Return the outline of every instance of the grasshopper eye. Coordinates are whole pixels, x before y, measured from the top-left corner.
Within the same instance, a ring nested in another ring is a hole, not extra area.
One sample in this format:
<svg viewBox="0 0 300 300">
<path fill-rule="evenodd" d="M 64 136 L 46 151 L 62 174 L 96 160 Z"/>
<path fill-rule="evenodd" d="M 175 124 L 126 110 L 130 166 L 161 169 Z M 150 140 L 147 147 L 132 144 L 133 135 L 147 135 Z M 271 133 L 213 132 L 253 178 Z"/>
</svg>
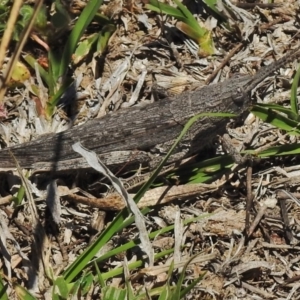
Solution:
<svg viewBox="0 0 300 300">
<path fill-rule="evenodd" d="M 234 93 L 233 91 L 232 98 L 233 102 L 238 106 L 242 106 L 244 104 L 248 97 L 247 96 L 242 90 L 239 86 Z"/>
</svg>

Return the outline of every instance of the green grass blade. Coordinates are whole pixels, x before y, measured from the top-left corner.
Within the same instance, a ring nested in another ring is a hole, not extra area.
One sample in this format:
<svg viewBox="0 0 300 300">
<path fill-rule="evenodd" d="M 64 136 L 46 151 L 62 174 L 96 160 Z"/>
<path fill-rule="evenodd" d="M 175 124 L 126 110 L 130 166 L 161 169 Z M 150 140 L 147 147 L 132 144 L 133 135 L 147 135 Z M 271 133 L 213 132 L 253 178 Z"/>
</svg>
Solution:
<svg viewBox="0 0 300 300">
<path fill-rule="evenodd" d="M 114 287 L 107 286 L 107 287 L 103 289 L 103 296 L 100 298 L 103 300 L 119 300 L 127 299 L 127 294 L 125 289 L 122 289 Z"/>
<path fill-rule="evenodd" d="M 50 97 L 49 101 L 47 102 L 46 113 L 47 116 L 50 117 L 52 116 L 57 104 L 59 104 L 58 103 L 62 96 L 69 87 L 73 84 L 73 80 L 72 78 L 68 78 L 62 85 L 56 93 Z"/>
<path fill-rule="evenodd" d="M 25 194 L 25 190 L 24 186 L 20 186 L 20 187 L 16 196 L 13 197 L 12 200 L 14 202 L 15 206 L 17 206 L 21 205 L 23 199 Z"/>
<path fill-rule="evenodd" d="M 204 56 L 212 55 L 214 52 L 214 47 L 211 32 L 204 27 L 201 27 L 198 22 L 190 11 L 178 0 L 174 0 L 177 6 L 177 9 L 169 5 L 164 4 L 156 0 L 150 0 L 146 7 L 146 8 L 150 9 L 159 13 L 164 13 L 175 18 L 182 22 L 177 22 L 176 27 L 185 34 L 196 41 L 199 46 L 199 55 Z"/>
<path fill-rule="evenodd" d="M 67 298 L 69 294 L 69 290 L 68 285 L 64 279 L 64 278 L 60 276 L 55 279 L 54 284 L 53 295 L 57 293 L 55 288 L 56 286 L 59 292 L 59 296 L 63 298 L 61 299 L 67 299 Z"/>
<path fill-rule="evenodd" d="M 192 281 L 193 282 L 186 287 L 180 292 L 180 299 L 184 299 L 184 298 L 186 295 L 187 294 L 192 291 L 192 290 L 203 278 L 205 274 L 205 272 L 203 275 L 199 276 L 200 277 Z"/>
<path fill-rule="evenodd" d="M 148 5 L 147 3 L 145 7 L 156 12 L 165 14 L 173 17 L 187 24 L 196 30 L 196 28 L 200 30 L 199 34 L 201 34 L 203 28 L 201 28 L 198 22 L 187 8 L 187 7 L 177 0 L 173 0 L 177 6 L 176 8 L 170 5 L 162 3 L 162 2 L 155 0 L 150 0 Z"/>
<path fill-rule="evenodd" d="M 300 154 L 300 145 L 299 143 L 297 144 L 290 144 L 278 146 L 271 147 L 263 151 L 259 152 L 259 153 L 254 150 L 247 150 L 242 153 L 244 153 L 253 154 L 251 155 L 257 156 L 261 158 L 263 158 L 275 156 L 296 155 Z"/>
<path fill-rule="evenodd" d="M 86 274 L 85 274 L 82 279 L 81 284 L 81 296 L 83 296 L 87 295 L 90 290 L 92 289 L 94 278 L 91 272 L 90 272 Z"/>
<path fill-rule="evenodd" d="M 298 68 L 298 69 L 295 76 L 293 80 L 291 91 L 291 99 L 290 103 L 291 105 L 291 109 L 294 113 L 298 115 L 298 106 L 297 89 L 299 84 L 300 78 L 300 68 Z"/>
<path fill-rule="evenodd" d="M 200 253 L 198 253 L 190 258 L 189 260 L 185 265 L 181 273 L 175 289 L 174 294 L 172 299 L 177 300 L 178 300 L 182 299 L 183 295 L 183 292 L 181 291 L 184 279 L 185 279 L 186 270 L 188 266 Z M 185 290 L 185 294 L 190 290 L 192 289 L 191 285 L 188 286 L 189 289 L 187 290 Z M 200 281 L 202 278 L 203 277 L 200 277 Z M 199 281 L 199 278 L 198 279 Z"/>
<path fill-rule="evenodd" d="M 257 104 L 257 106 L 268 109 L 275 110 L 282 113 L 286 114 L 288 118 L 289 118 L 295 121 L 300 121 L 300 119 L 298 113 L 293 112 L 292 109 L 275 104 L 269 104 L 259 103 L 261 104 Z"/>
<path fill-rule="evenodd" d="M 15 286 L 14 284 L 14 290 L 17 295 L 18 299 L 27 300 L 36 300 L 36 298 L 26 289 L 20 285 L 16 284 Z"/>
<path fill-rule="evenodd" d="M 175 178 L 176 182 L 180 182 L 181 185 L 187 183 L 191 184 L 211 182 L 219 178 L 227 172 L 228 172 L 234 163 L 232 157 L 228 155 L 223 155 L 214 158 L 199 162 L 190 166 L 184 167 L 167 175 L 168 180 L 172 183 L 172 178 Z M 243 154 L 248 154 L 261 158 L 266 158 L 278 156 L 299 155 L 300 153 L 300 144 L 286 144 L 288 145 L 283 145 L 271 147 L 265 150 L 258 152 L 255 150 L 247 150 L 240 152 Z"/>
<path fill-rule="evenodd" d="M 188 27 L 184 31 L 187 35 L 198 41 L 202 38 L 200 37 L 206 36 L 210 32 L 205 28 L 200 26 L 198 22 L 193 15 L 187 8 L 187 7 L 177 0 L 174 0 L 177 6 L 177 8 L 173 8 L 175 7 L 160 2 L 156 0 L 150 0 L 146 7 L 147 8 L 151 10 L 171 16 L 183 22 Z"/>
<path fill-rule="evenodd" d="M 99 33 L 94 33 L 96 34 L 93 34 L 86 39 L 82 40 L 84 41 L 79 42 L 78 46 L 75 51 L 72 57 L 73 63 L 76 64 L 80 63 L 84 58 L 86 58 L 89 53 L 91 53 L 92 49 L 94 48 L 93 46 L 96 42 L 100 35 Z"/>
<path fill-rule="evenodd" d="M 71 18 L 69 14 L 60 0 L 55 0 L 55 12 L 51 17 L 51 22 L 53 26 L 57 29 L 63 27 L 67 27 L 69 23 L 71 20 Z"/>
<path fill-rule="evenodd" d="M 104 281 L 100 270 L 97 263 L 96 262 L 95 260 L 94 263 L 95 264 L 93 264 L 95 268 L 97 275 L 99 285 L 100 283 L 101 288 L 105 288 L 106 286 L 106 285 L 105 281 Z"/>
<path fill-rule="evenodd" d="M 119 267 L 102 274 L 104 280 L 109 280 L 107 279 L 113 278 L 117 276 L 123 275 L 124 271 L 124 269 L 123 267 Z M 129 264 L 128 267 L 129 270 L 134 270 L 141 267 L 145 265 L 145 261 L 143 260 L 139 260 Z M 174 252 L 174 251 L 173 247 L 172 249 L 162 251 L 162 252 L 155 254 L 155 260 L 157 260 L 169 255 Z"/>
<path fill-rule="evenodd" d="M 80 287 L 82 278 L 79 278 L 77 281 L 71 284 L 70 285 L 68 299 L 72 299 L 76 298 L 76 294 L 77 296 L 79 292 L 81 287 Z"/>
<path fill-rule="evenodd" d="M 224 19 L 224 14 L 223 14 L 219 11 L 217 7 L 218 3 L 218 1 L 216 0 L 203 0 L 203 1 L 209 8 L 223 19 Z"/>
<path fill-rule="evenodd" d="M 123 245 L 113 249 L 106 253 L 101 256 L 94 261 L 95 262 L 99 263 L 105 261 L 111 257 L 112 257 L 123 252 L 135 247 L 136 246 L 140 244 L 140 240 L 139 239 L 135 239 L 135 240 L 129 242 Z M 173 230 L 174 230 L 174 225 L 170 225 L 170 226 L 165 227 L 156 231 L 152 232 L 149 234 L 149 238 L 152 239 L 156 238 L 160 235 L 162 235 Z M 185 220 L 184 221 L 184 225 L 187 225 L 193 222 L 196 222 L 203 219 L 208 217 L 212 215 L 210 214 L 204 214 L 197 217 Z"/>
<path fill-rule="evenodd" d="M 129 273 L 127 277 L 126 274 L 125 276 L 126 272 L 130 273 L 129 272 L 127 265 L 125 269 L 124 267 L 124 272 L 123 274 L 125 278 L 125 284 L 127 295 L 127 299 L 129 300 L 133 300 L 134 298 L 134 292 L 133 288 L 131 284 L 130 278 L 130 274 Z M 127 260 L 125 260 L 124 263 L 128 264 Z"/>
<path fill-rule="evenodd" d="M 0 276 L 0 300 L 7 300 L 9 299 L 7 293 L 6 293 L 8 286 L 8 284 L 4 284 L 3 279 L 2 281 L 2 276 Z"/>
<path fill-rule="evenodd" d="M 156 0 L 150 0 L 148 4 L 145 5 L 146 8 L 150 10 L 154 11 L 158 13 L 163 13 L 173 17 L 184 22 L 185 22 L 186 18 L 182 11 L 177 8 L 174 7 Z"/>
<path fill-rule="evenodd" d="M 176 287 L 172 294 L 173 294 L 171 299 L 178 300 L 182 299 L 181 298 L 181 292 L 183 281 L 185 277 L 186 269 L 189 264 L 198 254 L 190 258 L 190 259 L 185 265 L 180 274 L 179 279 L 176 284 Z"/>
<path fill-rule="evenodd" d="M 300 129 L 298 128 L 299 124 L 298 122 L 286 117 L 279 113 L 271 109 L 268 109 L 259 105 L 255 105 L 252 109 L 251 112 L 265 122 L 269 123 L 278 128 L 286 131 L 293 135 L 299 135 L 300 133 Z"/>
<path fill-rule="evenodd" d="M 159 297 L 159 300 L 169 300 L 173 299 L 171 292 L 172 291 L 170 281 L 171 278 L 174 270 L 174 260 L 172 260 L 172 261 L 169 268 L 167 278 L 166 284 L 165 284 L 163 289 Z"/>
<path fill-rule="evenodd" d="M 162 161 L 149 179 L 138 192 L 135 196 L 134 199 L 137 203 L 142 197 L 145 193 L 150 187 L 169 158 L 174 150 L 176 148 L 183 137 L 194 123 L 199 119 L 207 116 L 210 117 L 233 117 L 236 115 L 229 113 L 202 113 L 197 115 L 190 119 L 184 127 L 182 131 L 171 148 L 168 152 L 164 159 Z"/>
<path fill-rule="evenodd" d="M 200 30 L 199 33 L 200 36 L 206 32 L 200 26 L 198 22 L 193 15 L 187 8 L 186 6 L 181 3 L 181 2 L 177 0 L 173 0 L 179 9 L 183 14 L 184 15 L 186 20 L 185 23 L 187 24 L 196 30 Z"/>
<path fill-rule="evenodd" d="M 179 169 L 172 172 L 165 177 L 172 183 L 172 178 L 174 178 L 182 184 L 189 183 L 201 183 L 216 179 L 222 174 L 228 171 L 232 167 L 233 163 L 232 157 L 228 155 L 223 155 L 215 157 L 206 160 L 195 163 L 191 165 L 184 166 Z"/>
<path fill-rule="evenodd" d="M 50 50 L 48 54 L 49 66 L 49 79 L 48 83 L 49 93 L 50 95 L 54 95 L 56 93 L 57 89 L 57 86 L 59 89 L 59 83 L 58 85 L 59 79 L 59 75 L 60 65 L 61 61 L 60 60 L 59 53 L 57 53 L 53 51 Z"/>
<path fill-rule="evenodd" d="M 98 39 L 97 45 L 97 49 L 96 51 L 101 55 L 104 53 L 107 48 L 109 40 L 112 35 L 116 29 L 116 26 L 113 24 L 106 24 L 102 29 Z"/>
<path fill-rule="evenodd" d="M 124 209 L 109 226 L 99 237 L 96 241 L 81 254 L 64 273 L 64 277 L 67 282 L 69 282 L 80 272 L 86 267 L 90 265 L 89 262 L 94 256 L 106 243 L 116 231 L 115 227 L 118 226 L 119 230 L 128 226 L 134 222 L 134 218 L 133 217 L 126 219 L 127 213 Z M 124 245 L 114 249 L 103 255 L 94 261 L 98 263 L 107 259 L 123 251 L 130 249 L 139 244 L 139 240 L 137 239 Z M 174 225 L 171 225 L 154 232 L 150 233 L 151 240 L 161 234 L 168 232 L 174 229 Z M 199 220 L 210 216 L 210 214 L 206 214 L 193 218 L 184 221 L 184 225 L 186 225 Z M 149 209 L 144 209 L 141 211 L 144 215 L 151 210 Z M 102 274 L 102 280 L 107 279 L 107 275 Z M 116 274 L 121 276 L 122 271 Z"/>
<path fill-rule="evenodd" d="M 23 58 L 30 66 L 34 71 L 37 65 L 37 67 L 41 77 L 49 88 L 51 80 L 49 75 L 47 71 L 38 63 L 34 57 L 29 54 L 27 54 L 23 56 Z"/>
<path fill-rule="evenodd" d="M 93 1 L 88 1 L 86 6 L 80 15 L 68 39 L 61 59 L 61 63 L 59 71 L 58 78 L 63 77 L 66 73 L 73 54 L 74 53 L 80 38 L 81 38 L 85 30 L 92 20 L 97 13 L 99 8 L 102 4 L 104 0 L 95 0 Z"/>
<path fill-rule="evenodd" d="M 68 283 L 71 282 L 78 273 L 82 271 L 88 264 L 98 252 L 111 238 L 115 234 L 127 226 L 128 226 L 134 222 L 134 218 L 127 219 L 128 215 L 127 209 L 125 209 L 120 212 L 112 222 L 95 241 L 95 242 L 88 247 L 69 267 L 64 273 L 63 275 L 65 279 Z M 144 214 L 148 213 L 151 209 L 145 208 L 140 212 Z"/>
</svg>

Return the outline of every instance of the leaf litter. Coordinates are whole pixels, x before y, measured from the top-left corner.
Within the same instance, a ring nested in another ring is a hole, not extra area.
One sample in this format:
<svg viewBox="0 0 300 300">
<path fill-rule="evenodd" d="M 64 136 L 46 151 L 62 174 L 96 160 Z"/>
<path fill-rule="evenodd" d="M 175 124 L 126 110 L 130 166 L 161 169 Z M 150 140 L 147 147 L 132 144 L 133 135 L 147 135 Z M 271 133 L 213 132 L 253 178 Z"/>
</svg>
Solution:
<svg viewBox="0 0 300 300">
<path fill-rule="evenodd" d="M 36 80 L 41 88 L 37 71 L 32 71 L 25 88 L 19 87 L 9 90 L 5 102 L 8 118 L 1 123 L 2 143 L 7 146 L 26 142 L 42 134 L 61 131 L 81 124 L 89 119 L 134 105 L 144 105 L 153 101 L 151 86 L 156 85 L 169 96 L 204 85 L 205 81 L 222 62 L 238 40 L 245 44 L 216 75 L 213 82 L 222 81 L 236 73 L 245 74 L 254 74 L 256 70 L 282 56 L 289 46 L 298 47 L 296 38 L 299 28 L 295 22 L 296 15 L 299 8 L 296 1 L 284 2 L 278 7 L 268 8 L 256 7 L 248 11 L 229 4 L 229 24 L 236 29 L 232 32 L 209 15 L 216 52 L 216 56 L 199 57 L 194 43 L 175 28 L 177 20 L 145 10 L 139 1 L 131 7 L 124 6 L 119 2 L 111 1 L 107 10 L 119 22 L 117 30 L 110 40 L 107 53 L 102 60 L 95 56 L 91 61 L 82 61 L 74 70 L 76 81 L 74 94 L 78 101 L 77 106 L 68 111 L 68 97 L 64 97 L 54 114 L 52 122 L 47 121 L 38 107 L 47 93 L 34 95 L 30 88 Z M 224 299 L 233 295 L 237 298 L 248 299 L 297 299 L 299 295 L 299 246 L 299 206 L 298 201 L 300 184 L 299 175 L 299 159 L 294 156 L 267 159 L 255 166 L 251 181 L 254 197 L 251 221 L 261 212 L 260 218 L 248 238 L 245 232 L 245 211 L 246 205 L 245 168 L 206 185 L 199 185 L 198 194 L 185 190 L 184 185 L 177 185 L 182 189 L 172 199 L 175 204 L 153 201 L 154 207 L 144 223 L 149 233 L 175 223 L 171 216 L 176 216 L 175 232 L 156 237 L 151 243 L 162 246 L 166 238 L 171 245 L 175 244 L 176 254 L 170 254 L 160 262 L 139 271 L 140 275 L 147 274 L 150 287 L 166 279 L 171 260 L 175 258 L 175 268 L 182 268 L 193 254 L 201 253 L 197 261 L 189 265 L 186 275 L 187 280 L 196 278 L 206 270 L 205 276 L 192 292 L 193 298 L 208 297 L 216 299 Z M 36 204 L 37 216 L 44 227 L 46 218 L 54 218 L 59 225 L 58 239 L 52 237 L 56 234 L 45 232 L 49 239 L 46 245 L 46 266 L 58 274 L 63 266 L 69 265 L 81 251 L 87 247 L 94 235 L 100 234 L 92 228 L 106 228 L 114 213 L 107 211 L 104 217 L 100 215 L 101 209 L 94 207 L 88 200 L 110 197 L 103 189 L 110 185 L 94 173 L 85 173 L 80 176 L 59 175 L 53 198 L 62 202 L 55 209 L 56 216 L 48 216 L 44 194 L 51 179 L 46 173 L 30 178 L 31 196 Z M 30 246 L 35 242 L 30 237 L 34 232 L 32 218 L 35 214 L 25 200 L 16 215 L 13 203 L 7 203 L 7 196 L 15 193 L 17 175 L 2 173 L 1 195 L 4 200 L 1 205 L 1 249 L 8 277 L 17 278 L 18 282 L 28 287 L 28 270 L 21 267 L 30 257 Z M 252 116 L 244 126 L 229 128 L 230 134 L 243 144 L 247 138 L 255 149 L 298 141 Z M 294 63 L 279 70 L 276 77 L 272 76 L 259 85 L 254 93 L 258 102 L 286 104 L 290 91 L 290 81 L 298 65 Z M 111 240 L 112 248 L 136 238 L 139 230 L 133 225 Z M 32 284 L 32 289 L 38 295 L 48 289 L 50 283 L 42 276 L 37 283 Z M 285 202 L 292 240 L 286 237 L 287 227 L 283 220 L 279 202 Z M 126 259 L 117 256 L 106 262 L 105 269 L 130 260 L 130 253 Z M 188 225 L 182 225 L 182 221 L 201 215 L 206 212 L 213 213 L 204 220 L 196 221 Z M 272 198 L 278 203 L 273 207 L 266 206 L 261 210 L 267 199 Z M 134 286 L 137 290 L 144 285 L 136 279 Z M 16 254 L 22 257 L 17 263 L 12 259 Z M 78 201 L 76 196 L 88 199 L 86 203 Z M 92 225 L 92 214 L 99 226 Z M 116 286 L 123 287 L 123 281 L 119 280 Z M 13 241 L 14 246 L 10 247 L 6 240 Z M 151 189 L 152 197 L 159 198 Z M 282 194 L 286 190 L 290 195 Z M 176 285 L 176 276 L 172 280 Z"/>
</svg>

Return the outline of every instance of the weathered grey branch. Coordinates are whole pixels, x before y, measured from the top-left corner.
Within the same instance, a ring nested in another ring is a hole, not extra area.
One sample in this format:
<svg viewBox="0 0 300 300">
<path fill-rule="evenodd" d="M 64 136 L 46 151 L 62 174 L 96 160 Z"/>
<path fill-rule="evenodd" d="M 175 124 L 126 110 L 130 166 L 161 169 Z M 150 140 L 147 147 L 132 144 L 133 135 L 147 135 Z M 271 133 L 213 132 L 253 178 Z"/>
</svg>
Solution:
<svg viewBox="0 0 300 300">
<path fill-rule="evenodd" d="M 256 85 L 282 66 L 300 56 L 300 48 L 288 53 L 279 60 L 259 70 L 255 76 L 246 76 L 236 77 L 217 84 L 206 86 L 196 91 L 184 93 L 173 98 L 168 98 L 143 107 L 134 107 L 109 114 L 102 118 L 89 121 L 85 124 L 57 134 L 44 135 L 33 141 L 2 150 L 0 154 L 0 168 L 14 168 L 15 164 L 11 157 L 9 149 L 14 155 L 22 168 L 40 168 L 45 164 L 45 170 L 50 163 L 57 162 L 57 170 L 84 167 L 84 163 L 72 149 L 71 145 L 78 141 L 85 147 L 96 152 L 107 165 L 123 164 L 130 160 L 130 150 L 140 150 L 135 158 L 135 153 L 132 154 L 132 160 L 150 162 L 153 156 L 149 154 L 150 150 L 161 148 L 165 150 L 178 136 L 186 122 L 195 114 L 207 112 L 221 112 L 234 113 L 239 115 L 250 108 L 251 91 Z M 173 160 L 182 158 L 183 153 L 190 155 L 195 153 L 205 146 L 215 135 L 224 133 L 228 119 L 204 117 L 194 125 L 181 143 L 177 150 L 178 155 Z M 110 154 L 117 151 L 125 151 L 126 155 L 115 157 L 113 162 Z"/>
</svg>

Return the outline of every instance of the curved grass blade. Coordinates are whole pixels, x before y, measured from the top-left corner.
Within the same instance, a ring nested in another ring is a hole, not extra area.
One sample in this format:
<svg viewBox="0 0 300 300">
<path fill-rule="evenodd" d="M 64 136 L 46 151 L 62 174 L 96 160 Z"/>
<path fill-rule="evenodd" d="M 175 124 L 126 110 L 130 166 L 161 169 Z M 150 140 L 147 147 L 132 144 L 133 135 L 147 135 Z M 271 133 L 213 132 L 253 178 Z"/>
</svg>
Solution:
<svg viewBox="0 0 300 300">
<path fill-rule="evenodd" d="M 294 144 L 290 144 L 279 146 L 271 147 L 265 150 L 258 153 L 257 151 L 253 150 L 247 150 L 242 153 L 245 153 L 250 154 L 261 158 L 265 158 L 275 156 L 295 155 L 296 155 L 300 154 L 300 144 L 298 143 Z"/>
<path fill-rule="evenodd" d="M 7 300 L 9 299 L 7 293 L 6 293 L 8 286 L 8 284 L 4 284 L 3 279 L 2 281 L 2 277 L 0 274 L 0 300 Z"/>
<path fill-rule="evenodd" d="M 107 260 L 107 259 L 130 249 L 140 244 L 140 240 L 139 239 L 135 239 L 135 240 L 129 242 L 125 244 L 111 250 L 105 254 L 104 254 L 98 258 L 93 261 L 95 264 L 95 262 L 99 263 Z M 149 234 L 149 238 L 152 239 L 157 238 L 158 236 L 171 231 L 174 230 L 174 225 L 170 225 L 159 230 L 152 232 Z M 187 225 L 191 223 L 196 222 L 205 218 L 207 218 L 212 215 L 210 214 L 203 214 L 197 217 L 185 220 L 183 221 L 184 225 Z"/>
<path fill-rule="evenodd" d="M 227 155 L 223 155 L 215 157 L 206 160 L 189 165 L 181 167 L 181 168 L 170 173 L 165 177 L 172 182 L 172 178 L 174 178 L 182 184 L 189 183 L 202 183 L 214 180 L 219 177 L 226 172 L 231 168 L 233 164 L 233 160 L 231 156 Z"/>
<path fill-rule="evenodd" d="M 212 40 L 210 31 L 204 27 L 201 27 L 196 19 L 186 6 L 179 1 L 175 0 L 174 1 L 177 6 L 176 9 L 172 6 L 162 3 L 156 0 L 150 0 L 148 5 L 147 3 L 145 7 L 156 12 L 165 14 L 175 18 L 182 22 L 177 22 L 176 27 L 181 31 L 191 38 L 197 42 L 201 49 L 199 52 L 201 55 L 206 56 L 213 54 L 214 52 L 213 40 Z"/>
<path fill-rule="evenodd" d="M 300 133 L 299 123 L 298 122 L 287 117 L 278 112 L 275 111 L 271 109 L 268 109 L 260 105 L 256 105 L 252 108 L 251 112 L 265 122 L 269 123 L 276 127 L 280 129 L 282 129 L 288 132 L 292 135 L 299 135 Z"/>
<path fill-rule="evenodd" d="M 184 289 L 182 291 L 183 282 L 185 278 L 185 275 L 187 268 L 189 265 L 200 253 L 195 254 L 197 255 L 192 256 L 188 262 L 185 265 L 181 273 L 178 281 L 176 286 L 176 290 L 175 291 L 172 299 L 177 300 L 183 299 L 183 298 L 187 293 L 191 291 L 194 286 L 203 278 L 204 274 L 198 278 L 196 279 L 189 285 Z"/>
<path fill-rule="evenodd" d="M 179 11 L 179 9 L 169 5 L 161 2 L 157 0 L 150 0 L 148 4 L 145 5 L 146 8 L 153 11 L 160 13 L 163 13 L 173 17 L 184 22 L 186 19 L 186 17 L 180 9 Z"/>
<path fill-rule="evenodd" d="M 290 103 L 291 105 L 291 109 L 295 114 L 299 115 L 298 110 L 298 106 L 297 89 L 299 84 L 300 78 L 300 68 L 298 68 L 298 69 L 295 76 L 293 80 L 291 91 L 291 99 Z"/>
<path fill-rule="evenodd" d="M 257 104 L 257 106 L 268 109 L 276 110 L 277 111 L 285 114 L 289 118 L 295 121 L 300 121 L 300 119 L 298 113 L 296 113 L 290 108 L 284 107 L 280 105 L 274 104 L 269 104 L 259 103 L 261 104 Z"/>
<path fill-rule="evenodd" d="M 51 117 L 56 107 L 62 96 L 66 91 L 73 83 L 73 79 L 69 78 L 68 78 L 54 95 L 51 96 L 47 104 L 46 111 L 46 115 L 49 117 Z"/>
<path fill-rule="evenodd" d="M 142 187 L 135 196 L 134 199 L 137 203 L 142 197 L 145 193 L 150 187 L 156 178 L 159 174 L 165 164 L 183 137 L 194 123 L 199 119 L 206 116 L 211 117 L 234 117 L 235 115 L 231 113 L 201 113 L 191 118 L 184 127 L 182 131 L 171 148 L 166 155 L 149 179 Z"/>
<path fill-rule="evenodd" d="M 62 57 L 60 61 L 61 62 L 58 77 L 63 77 L 66 73 L 73 54 L 74 53 L 80 38 L 81 38 L 83 33 L 87 27 L 91 22 L 97 13 L 99 8 L 102 4 L 104 0 L 95 0 L 93 1 L 88 1 L 86 6 L 83 10 L 74 27 L 66 43 Z"/>
<path fill-rule="evenodd" d="M 77 258 L 68 268 L 63 274 L 65 281 L 69 283 L 91 262 L 94 257 L 98 252 L 111 238 L 111 237 L 124 228 L 130 225 L 135 221 L 133 217 L 132 218 L 128 218 L 129 213 L 126 207 L 119 213 L 111 223 L 91 245 L 87 248 L 86 248 L 84 252 L 80 254 Z M 152 209 L 146 208 L 140 211 L 143 215 L 147 213 Z"/>
<path fill-rule="evenodd" d="M 28 54 L 27 54 L 23 56 L 23 58 L 30 66 L 34 71 L 37 65 L 37 67 L 39 72 L 41 76 L 41 77 L 49 88 L 50 84 L 51 81 L 50 76 L 46 70 L 42 67 L 32 55 Z"/>
<path fill-rule="evenodd" d="M 30 292 L 20 285 L 16 284 L 15 286 L 14 284 L 14 290 L 18 298 L 18 299 L 27 300 L 36 300 L 38 299 L 34 297 Z"/>
</svg>

